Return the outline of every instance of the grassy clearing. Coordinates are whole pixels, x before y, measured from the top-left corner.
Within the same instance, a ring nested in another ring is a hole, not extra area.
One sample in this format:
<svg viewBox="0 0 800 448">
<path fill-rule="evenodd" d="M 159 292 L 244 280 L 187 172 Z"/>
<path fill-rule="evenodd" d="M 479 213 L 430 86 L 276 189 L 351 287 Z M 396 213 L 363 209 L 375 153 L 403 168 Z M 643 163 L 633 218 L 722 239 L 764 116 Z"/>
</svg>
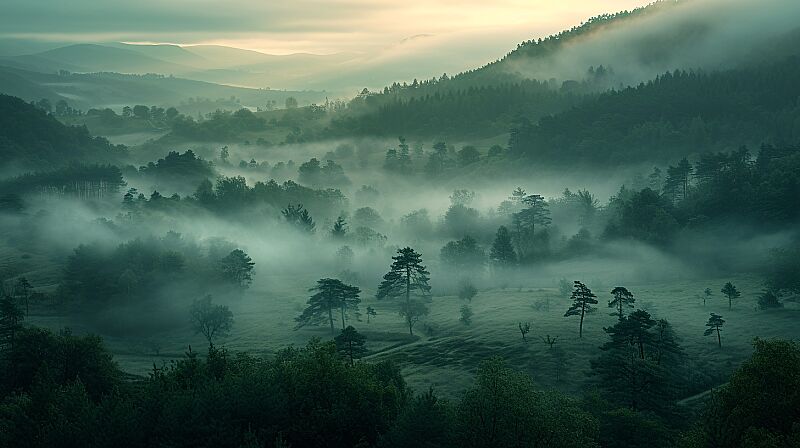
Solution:
<svg viewBox="0 0 800 448">
<path fill-rule="evenodd" d="M 607 338 L 602 328 L 616 322 L 606 305 L 611 295 L 606 291 L 595 289 L 600 302 L 598 311 L 586 317 L 583 339 L 578 339 L 578 318 L 563 318 L 569 300 L 559 296 L 556 288 L 483 289 L 471 304 L 475 314 L 469 327 L 459 321 L 459 308 L 465 303 L 454 296 L 434 296 L 429 317 L 417 325 L 414 337 L 409 336 L 403 322 L 390 303 L 375 301 L 371 291 L 365 291 L 363 308 L 372 305 L 379 314 L 367 324 L 365 318 L 353 323 L 367 338 L 370 361 L 390 359 L 399 364 L 411 386 L 419 391 L 431 386 L 447 395 L 456 395 L 471 385 L 478 363 L 492 356 L 502 356 L 514 366 L 531 374 L 540 385 L 575 393 L 587 385 L 590 360 L 597 356 L 598 348 Z M 756 303 L 761 284 L 756 277 L 743 277 L 625 285 L 637 296 L 637 305 L 672 323 L 688 356 L 688 367 L 705 383 L 718 384 L 751 353 L 750 343 L 754 337 L 797 338 L 800 334 L 797 324 L 800 310 L 756 311 Z M 295 330 L 292 318 L 300 313 L 307 299 L 306 286 L 314 284 L 311 278 L 263 279 L 265 284 L 280 285 L 279 289 L 255 287 L 242 299 L 229 303 L 236 319 L 231 336 L 219 343 L 227 348 L 266 356 L 288 345 L 304 345 L 310 337 L 331 338 L 328 327 L 312 327 Z M 205 342 L 191 331 L 187 324 L 178 321 L 172 330 L 143 337 L 132 337 L 102 333 L 123 370 L 143 375 L 156 364 L 180 357 L 190 343 L 195 350 L 204 350 Z M 35 315 L 30 319 L 35 323 L 55 328 L 67 325 L 77 332 L 97 331 L 96 326 L 65 317 Z M 715 338 L 703 336 L 704 326 L 710 312 L 722 314 L 726 321 L 723 333 L 723 347 L 718 349 Z M 733 281 L 743 294 L 730 310 L 722 294 L 717 292 L 726 281 Z M 540 338 L 548 334 L 558 338 L 556 345 L 566 354 L 561 362 Z M 518 322 L 531 322 L 532 330 L 524 343 L 518 328 Z M 705 307 L 699 296 L 707 286 L 716 293 Z M 549 308 L 535 305 L 549 300 Z M 687 397 L 698 391 L 687 391 Z"/>
</svg>

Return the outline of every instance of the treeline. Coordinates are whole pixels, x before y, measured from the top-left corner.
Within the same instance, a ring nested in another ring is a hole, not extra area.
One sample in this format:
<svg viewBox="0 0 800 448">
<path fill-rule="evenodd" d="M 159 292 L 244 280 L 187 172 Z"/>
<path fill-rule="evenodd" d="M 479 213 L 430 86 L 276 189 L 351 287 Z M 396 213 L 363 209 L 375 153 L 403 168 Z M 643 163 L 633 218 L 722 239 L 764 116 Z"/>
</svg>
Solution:
<svg viewBox="0 0 800 448">
<path fill-rule="evenodd" d="M 100 199 L 118 193 L 121 187 L 125 185 L 121 172 L 115 165 L 90 165 L 75 163 L 71 163 L 65 167 L 53 170 L 25 174 L 0 182 L 0 195 L 9 196 L 22 196 L 30 194 L 37 194 L 44 197 L 51 197 L 70 196 L 85 199 L 93 198 Z"/>
<path fill-rule="evenodd" d="M 245 178 L 241 176 L 219 176 L 214 183 L 207 179 L 201 181 L 194 194 L 182 197 L 177 194 L 167 197 L 155 190 L 149 197 L 135 189 L 130 189 L 123 198 L 123 213 L 126 219 L 135 220 L 142 218 L 142 214 L 153 212 L 187 211 L 197 207 L 219 214 L 245 213 L 257 210 L 262 211 L 259 207 L 266 205 L 272 207 L 276 212 L 283 209 L 289 204 L 302 204 L 320 216 L 330 217 L 347 208 L 348 200 L 339 189 L 314 189 L 300 185 L 292 181 L 287 181 L 281 184 L 273 180 L 265 182 L 256 182 L 252 187 L 248 186 Z"/>
<path fill-rule="evenodd" d="M 130 304 L 163 299 L 179 292 L 181 297 L 193 297 L 215 290 L 237 292 L 247 288 L 252 280 L 253 263 L 248 255 L 231 243 L 221 239 L 212 239 L 201 244 L 170 231 L 166 236 L 159 238 L 136 239 L 111 248 L 99 243 L 81 245 L 67 258 L 58 292 L 61 301 L 87 303 L 99 307 L 124 303 Z"/>
<path fill-rule="evenodd" d="M 757 146 L 763 143 L 784 144 L 800 141 L 800 105 L 796 100 L 800 94 L 800 87 L 795 81 L 800 75 L 800 58 L 795 57 L 771 65 L 712 73 L 678 71 L 667 73 L 639 86 L 605 93 L 568 111 L 534 121 L 522 121 L 512 129 L 509 144 L 510 155 L 540 163 L 582 165 L 615 165 L 649 161 L 662 162 L 701 152 L 731 150 L 743 144 Z"/>
<path fill-rule="evenodd" d="M 41 109 L 18 98 L 0 94 L 0 167 L 16 166 L 31 169 L 45 169 L 58 167 L 72 161 L 84 163 L 91 162 L 114 162 L 126 155 L 125 146 L 111 144 L 104 138 L 91 136 L 86 128 L 65 126 L 54 117 Z"/>
<path fill-rule="evenodd" d="M 98 337 L 83 337 L 24 326 L 7 298 L 2 300 L 2 366 L 5 373 L 0 380 L 0 446 L 63 447 L 120 446 L 228 447 L 351 446 L 405 447 L 416 445 L 435 447 L 637 447 L 794 446 L 798 440 L 798 395 L 794 392 L 800 385 L 800 348 L 795 343 L 777 340 L 755 342 L 755 354 L 734 373 L 729 383 L 712 393 L 696 419 L 684 410 L 664 420 L 642 408 L 662 397 L 644 381 L 613 375 L 619 388 L 644 397 L 635 403 L 588 394 L 580 400 L 537 387 L 533 379 L 515 370 L 498 358 L 483 362 L 476 373 L 475 384 L 453 402 L 438 396 L 434 390 L 414 392 L 408 388 L 398 368 L 390 363 L 351 362 L 332 342 L 311 341 L 306 347 L 285 349 L 266 359 L 211 346 L 205 359 L 189 348 L 183 359 L 160 367 L 155 365 L 147 378 L 124 378 Z"/>
</svg>

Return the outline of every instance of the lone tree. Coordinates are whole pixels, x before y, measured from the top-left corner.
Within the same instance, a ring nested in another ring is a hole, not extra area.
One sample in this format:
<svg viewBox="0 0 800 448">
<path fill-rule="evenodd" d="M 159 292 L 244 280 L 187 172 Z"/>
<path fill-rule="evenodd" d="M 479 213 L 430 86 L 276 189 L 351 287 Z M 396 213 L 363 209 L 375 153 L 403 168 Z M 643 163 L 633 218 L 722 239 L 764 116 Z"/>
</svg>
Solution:
<svg viewBox="0 0 800 448">
<path fill-rule="evenodd" d="M 354 365 L 354 360 L 362 357 L 366 350 L 365 346 L 366 338 L 362 335 L 352 326 L 348 325 L 347 327 L 341 330 L 340 334 L 335 337 L 334 341 L 337 351 L 344 356 L 345 356 L 351 366 Z"/>
<path fill-rule="evenodd" d="M 579 333 L 579 338 L 582 338 L 582 328 L 584 320 L 586 314 L 594 311 L 596 309 L 592 305 L 597 304 L 596 295 L 580 281 L 574 281 L 574 287 L 571 297 L 573 303 L 563 317 L 568 317 L 577 315 L 580 316 Z"/>
<path fill-rule="evenodd" d="M 345 220 L 342 216 L 339 216 L 336 221 L 335 221 L 331 230 L 331 236 L 336 239 L 341 239 L 345 237 L 347 232 L 347 224 Z"/>
<path fill-rule="evenodd" d="M 721 329 L 725 322 L 720 315 L 714 314 L 716 313 L 711 313 L 706 325 L 708 327 L 704 332 L 704 336 L 708 336 L 713 334 L 716 332 L 718 339 L 718 344 L 721 349 L 721 334 L 720 336 Z"/>
<path fill-rule="evenodd" d="M 732 301 L 737 298 L 741 296 L 741 293 L 737 289 L 731 282 L 727 282 L 720 291 L 729 299 L 729 311 L 732 307 Z"/>
<path fill-rule="evenodd" d="M 367 306 L 366 310 L 367 320 L 368 325 L 370 322 L 370 317 L 372 317 L 374 318 L 377 314 L 376 310 L 372 307 L 371 306 Z"/>
<path fill-rule="evenodd" d="M 704 293 L 703 300 L 703 304 L 705 307 L 707 300 L 711 298 L 713 294 L 711 289 L 709 288 L 705 288 Z"/>
<path fill-rule="evenodd" d="M 516 261 L 516 254 L 514 250 L 510 232 L 505 226 L 500 226 L 497 231 L 495 238 L 490 251 L 490 259 L 494 265 L 505 267 L 513 265 Z"/>
<path fill-rule="evenodd" d="M 547 333 L 546 337 L 540 337 L 540 338 L 543 342 L 544 343 L 548 345 L 551 350 L 555 344 L 556 343 L 558 338 L 557 336 L 553 337 L 552 337 L 548 334 Z"/>
<path fill-rule="evenodd" d="M 194 301 L 190 309 L 190 321 L 196 333 L 202 334 L 208 341 L 210 347 L 213 347 L 213 341 L 215 337 L 224 337 L 228 335 L 233 324 L 233 315 L 227 306 L 214 304 L 211 295 L 206 295 L 205 297 Z"/>
<path fill-rule="evenodd" d="M 295 320 L 297 324 L 295 330 L 309 324 L 317 325 L 328 321 L 332 335 L 335 335 L 334 319 L 333 312 L 338 309 L 341 315 L 342 330 L 346 328 L 346 316 L 349 309 L 357 312 L 360 301 L 360 288 L 345 284 L 341 280 L 330 278 L 324 278 L 317 281 L 317 285 L 308 291 L 316 293 L 309 298 L 307 308 Z"/>
<path fill-rule="evenodd" d="M 527 342 L 526 336 L 531 330 L 531 324 L 528 322 L 525 323 L 519 322 L 518 325 L 519 330 L 521 333 L 523 340 L 523 341 Z"/>
<path fill-rule="evenodd" d="M 633 308 L 634 306 L 635 299 L 632 293 L 628 291 L 625 287 L 615 287 L 611 292 L 613 299 L 608 302 L 608 307 L 618 310 L 610 315 L 618 315 L 619 319 L 622 319 L 624 315 L 623 311 L 625 307 Z"/>
<path fill-rule="evenodd" d="M 255 264 L 249 256 L 249 255 L 240 249 L 236 249 L 219 261 L 220 268 L 223 278 L 242 289 L 246 289 L 252 282 L 252 276 Z"/>
<path fill-rule="evenodd" d="M 413 326 L 421 317 L 429 313 L 427 306 L 414 296 L 427 298 L 430 292 L 429 279 L 429 273 L 423 265 L 421 255 L 417 253 L 409 246 L 398 250 L 398 255 L 392 257 L 393 261 L 389 272 L 385 274 L 376 294 L 377 299 L 387 299 L 404 298 L 404 302 L 401 305 L 399 314 L 405 318 L 409 329 L 409 333 L 413 335 Z"/>
</svg>

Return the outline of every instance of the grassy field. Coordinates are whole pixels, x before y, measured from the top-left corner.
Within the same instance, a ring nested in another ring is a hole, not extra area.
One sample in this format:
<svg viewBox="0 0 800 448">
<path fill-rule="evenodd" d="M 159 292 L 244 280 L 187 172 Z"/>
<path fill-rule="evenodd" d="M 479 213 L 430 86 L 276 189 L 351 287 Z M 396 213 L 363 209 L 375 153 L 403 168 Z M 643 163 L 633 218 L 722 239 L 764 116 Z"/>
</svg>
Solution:
<svg viewBox="0 0 800 448">
<path fill-rule="evenodd" d="M 578 339 L 578 317 L 563 318 L 570 301 L 553 288 L 517 288 L 481 290 L 470 304 L 474 311 L 473 322 L 469 327 L 459 321 L 459 309 L 465 302 L 453 296 L 437 296 L 432 299 L 430 315 L 415 328 L 412 338 L 391 304 L 374 300 L 371 291 L 365 291 L 361 309 L 372 305 L 379 313 L 368 325 L 365 320 L 353 323 L 367 338 L 370 361 L 390 359 L 399 364 L 411 386 L 418 391 L 430 386 L 452 397 L 471 385 L 474 373 L 480 362 L 493 356 L 502 356 L 514 367 L 530 373 L 538 384 L 574 393 L 586 386 L 589 363 L 599 352 L 598 348 L 607 338 L 602 328 L 616 322 L 606 305 L 610 298 L 606 288 L 594 288 L 600 302 L 598 311 L 586 317 L 583 338 Z M 751 353 L 750 343 L 754 337 L 798 338 L 800 310 L 756 311 L 756 300 L 761 286 L 757 277 L 741 276 L 736 278 L 717 278 L 695 281 L 625 285 L 636 295 L 638 306 L 672 323 L 688 356 L 688 367 L 703 381 L 712 385 L 718 384 Z M 289 345 L 304 345 L 311 337 L 330 338 L 328 327 L 314 327 L 295 330 L 292 318 L 300 313 L 307 299 L 306 288 L 314 283 L 309 278 L 262 279 L 263 284 L 282 285 L 278 288 L 254 287 L 242 299 L 229 303 L 236 318 L 232 334 L 217 345 L 264 356 Z M 131 373 L 144 374 L 153 366 L 182 356 L 188 345 L 204 351 L 205 342 L 185 325 L 176 325 L 173 330 L 144 337 L 123 337 L 101 331 L 120 366 Z M 35 314 L 30 317 L 33 323 L 56 328 L 67 325 L 77 332 L 98 330 L 62 316 Z M 726 319 L 721 349 L 714 337 L 703 337 L 704 325 L 710 312 L 717 312 Z M 726 281 L 733 281 L 742 293 L 731 311 L 719 290 Z M 561 358 L 539 338 L 546 335 L 558 338 L 556 345 L 564 352 Z M 532 330 L 523 342 L 518 326 L 518 322 L 530 322 Z M 705 306 L 699 296 L 707 286 L 716 293 Z"/>
</svg>

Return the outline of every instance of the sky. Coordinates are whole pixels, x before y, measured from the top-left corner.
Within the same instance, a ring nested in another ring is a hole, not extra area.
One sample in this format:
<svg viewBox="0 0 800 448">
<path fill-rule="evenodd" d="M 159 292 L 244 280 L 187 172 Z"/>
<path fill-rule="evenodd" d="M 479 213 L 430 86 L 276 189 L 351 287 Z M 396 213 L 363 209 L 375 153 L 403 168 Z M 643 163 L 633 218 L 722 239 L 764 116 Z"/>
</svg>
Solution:
<svg viewBox="0 0 800 448">
<path fill-rule="evenodd" d="M 343 52 L 371 53 L 384 51 L 412 40 L 454 43 L 480 53 L 503 51 L 498 56 L 512 49 L 517 42 L 547 35 L 578 24 L 591 16 L 644 6 L 648 1 L 625 0 L 407 0 L 403 2 L 367 0 L 46 0 L 3 0 L 0 9 L 0 38 L 15 38 L 72 42 L 100 42 L 109 41 L 190 44 L 218 44 L 256 50 L 271 54 L 308 53 L 325 54 Z"/>
</svg>

